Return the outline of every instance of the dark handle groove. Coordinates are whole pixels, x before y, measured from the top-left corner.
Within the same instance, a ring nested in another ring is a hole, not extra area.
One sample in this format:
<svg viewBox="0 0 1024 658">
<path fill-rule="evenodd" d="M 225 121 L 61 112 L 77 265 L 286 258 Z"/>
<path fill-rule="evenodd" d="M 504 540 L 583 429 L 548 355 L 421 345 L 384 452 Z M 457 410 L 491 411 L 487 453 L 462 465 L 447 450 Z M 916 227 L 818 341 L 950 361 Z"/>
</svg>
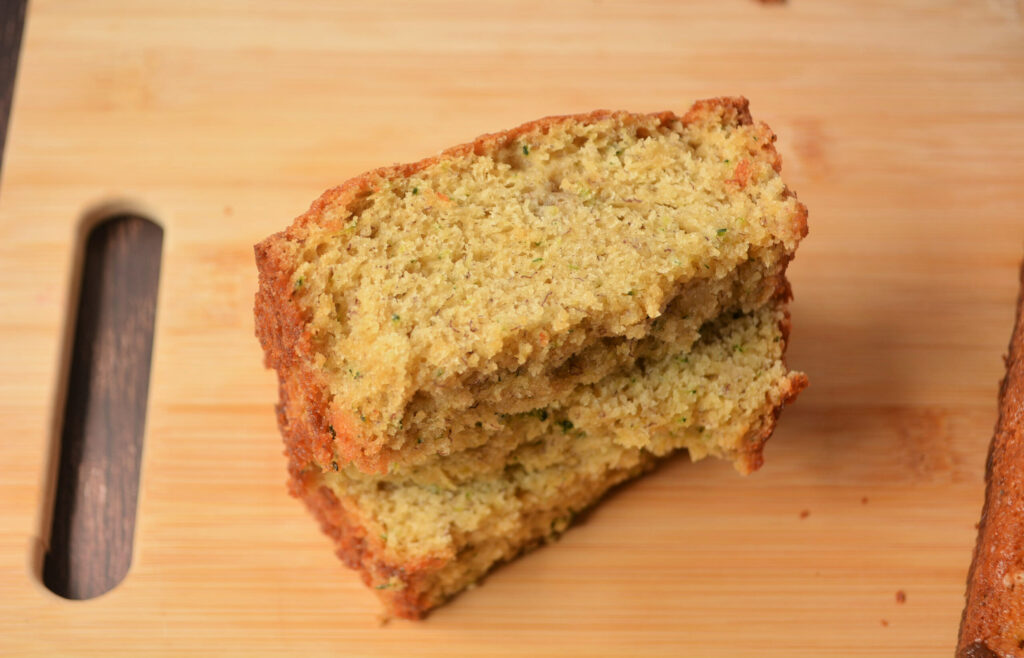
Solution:
<svg viewBox="0 0 1024 658">
<path fill-rule="evenodd" d="M 0 159 L 2 159 L 7 133 L 9 114 L 12 102 L 23 28 L 26 11 L 26 0 L 0 0 Z"/>
<path fill-rule="evenodd" d="M 121 216 L 106 220 L 92 229 L 85 244 L 80 291 L 60 443 L 60 452 L 49 546 L 43 562 L 43 581 L 52 592 L 69 599 L 89 599 L 110 590 L 125 578 L 131 562 L 143 434 L 144 430 L 163 235 L 163 230 L 151 221 L 136 216 Z"/>
</svg>

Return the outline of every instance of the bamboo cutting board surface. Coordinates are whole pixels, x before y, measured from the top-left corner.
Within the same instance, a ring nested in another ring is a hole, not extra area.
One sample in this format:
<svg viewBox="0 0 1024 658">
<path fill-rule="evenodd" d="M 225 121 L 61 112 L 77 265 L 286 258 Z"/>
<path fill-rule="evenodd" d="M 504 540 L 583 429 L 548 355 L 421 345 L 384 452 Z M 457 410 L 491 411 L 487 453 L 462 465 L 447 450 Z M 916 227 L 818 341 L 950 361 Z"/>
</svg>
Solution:
<svg viewBox="0 0 1024 658">
<path fill-rule="evenodd" d="M 994 422 L 1024 238 L 1024 23 L 1014 1 L 793 2 L 788 3 L 573 0 L 562 2 L 33 2 L 29 8 L 0 200 L 0 655 L 154 653 L 353 655 L 949 655 L 953 649 L 982 498 L 984 457 Z M 272 410 L 277 387 L 252 333 L 253 243 L 284 226 L 324 189 L 376 165 L 415 160 L 451 145 L 537 117 L 595 109 L 683 110 L 697 97 L 748 95 L 754 115 L 778 132 L 786 180 L 810 209 L 810 233 L 790 271 L 795 295 L 790 363 L 811 377 L 811 387 L 783 415 L 760 472 L 742 479 L 726 464 L 677 459 L 613 495 L 559 543 L 514 562 L 423 622 L 379 623 L 376 599 L 336 558 L 312 518 L 284 492 L 285 464 Z M 133 563 L 122 585 L 93 601 L 64 601 L 41 585 L 54 440 L 77 239 L 83 218 L 110 203 L 147 214 L 163 226 L 165 236 Z"/>
</svg>

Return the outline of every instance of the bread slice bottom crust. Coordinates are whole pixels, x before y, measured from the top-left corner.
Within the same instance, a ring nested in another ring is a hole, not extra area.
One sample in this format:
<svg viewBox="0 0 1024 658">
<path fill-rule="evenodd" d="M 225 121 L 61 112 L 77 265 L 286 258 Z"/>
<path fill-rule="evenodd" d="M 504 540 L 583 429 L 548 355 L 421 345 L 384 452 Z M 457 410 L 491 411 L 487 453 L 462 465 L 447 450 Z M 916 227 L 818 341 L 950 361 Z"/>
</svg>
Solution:
<svg viewBox="0 0 1024 658">
<path fill-rule="evenodd" d="M 388 557 L 384 548 L 368 528 L 369 524 L 350 500 L 339 498 L 331 488 L 323 484 L 317 473 L 292 466 L 289 486 L 291 494 L 303 500 L 320 524 L 322 529 L 335 543 L 336 553 L 346 566 L 359 572 L 364 583 L 373 589 L 383 603 L 386 615 L 410 619 L 420 619 L 429 611 L 477 581 L 494 567 L 543 544 L 557 539 L 566 528 L 576 510 L 592 506 L 611 488 L 652 468 L 658 460 L 646 454 L 638 465 L 606 472 L 601 480 L 582 483 L 567 495 L 563 505 L 533 514 L 523 522 L 525 541 L 514 543 L 503 537 L 494 537 L 474 548 L 479 557 L 464 563 L 459 556 L 449 559 L 433 557 L 398 563 Z"/>
</svg>

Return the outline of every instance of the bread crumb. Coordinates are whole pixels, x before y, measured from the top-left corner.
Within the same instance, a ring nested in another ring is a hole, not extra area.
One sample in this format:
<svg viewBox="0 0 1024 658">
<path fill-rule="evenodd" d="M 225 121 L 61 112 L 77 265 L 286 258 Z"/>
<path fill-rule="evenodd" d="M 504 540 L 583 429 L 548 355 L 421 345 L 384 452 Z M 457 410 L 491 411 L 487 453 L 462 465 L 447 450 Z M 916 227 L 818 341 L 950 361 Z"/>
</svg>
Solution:
<svg viewBox="0 0 1024 658">
<path fill-rule="evenodd" d="M 898 590 L 896 593 L 896 601 L 898 604 L 902 604 L 906 602 L 906 593 L 902 590 Z"/>
<path fill-rule="evenodd" d="M 809 517 L 810 513 L 810 511 L 805 509 L 806 510 L 801 511 L 799 515 L 800 519 L 805 519 Z"/>
<path fill-rule="evenodd" d="M 453 149 L 420 163 L 376 170 L 325 193 L 291 228 L 258 245 L 257 334 L 280 378 L 281 426 L 291 461 L 292 490 L 301 493 L 337 544 L 344 562 L 357 565 L 392 615 L 415 618 L 530 546 L 556 538 L 609 488 L 650 468 L 657 458 L 685 449 L 693 460 L 711 456 L 729 459 L 744 473 L 761 466 L 761 449 L 780 408 L 806 385 L 806 376 L 786 369 L 785 267 L 806 229 L 806 211 L 778 178 L 780 163 L 769 128 L 750 119 L 745 99 L 721 99 L 697 104 L 687 115 L 606 113 L 545 120 Z"/>
</svg>

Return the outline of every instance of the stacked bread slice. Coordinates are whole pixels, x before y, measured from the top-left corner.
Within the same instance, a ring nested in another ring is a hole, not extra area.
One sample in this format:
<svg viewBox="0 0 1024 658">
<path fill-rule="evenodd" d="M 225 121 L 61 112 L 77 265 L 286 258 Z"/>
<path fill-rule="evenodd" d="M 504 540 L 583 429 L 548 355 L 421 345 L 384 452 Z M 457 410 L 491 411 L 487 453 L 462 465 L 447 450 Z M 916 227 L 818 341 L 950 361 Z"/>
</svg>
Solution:
<svg viewBox="0 0 1024 658">
<path fill-rule="evenodd" d="M 415 618 L 480 578 L 490 567 L 562 532 L 576 515 L 617 483 L 645 470 L 658 458 L 684 447 L 694 459 L 710 455 L 733 461 L 741 472 L 755 470 L 781 407 L 807 384 L 804 375 L 787 370 L 783 358 L 788 332 L 786 267 L 806 230 L 806 210 L 778 177 L 781 164 L 769 127 L 752 121 L 744 98 L 700 101 L 685 115 L 608 112 L 544 119 L 452 149 L 422 162 L 372 171 L 327 192 L 287 229 L 256 246 L 260 285 L 256 300 L 257 333 L 280 382 L 279 422 L 287 449 L 293 492 L 307 502 L 348 563 L 380 594 L 390 614 Z"/>
</svg>

